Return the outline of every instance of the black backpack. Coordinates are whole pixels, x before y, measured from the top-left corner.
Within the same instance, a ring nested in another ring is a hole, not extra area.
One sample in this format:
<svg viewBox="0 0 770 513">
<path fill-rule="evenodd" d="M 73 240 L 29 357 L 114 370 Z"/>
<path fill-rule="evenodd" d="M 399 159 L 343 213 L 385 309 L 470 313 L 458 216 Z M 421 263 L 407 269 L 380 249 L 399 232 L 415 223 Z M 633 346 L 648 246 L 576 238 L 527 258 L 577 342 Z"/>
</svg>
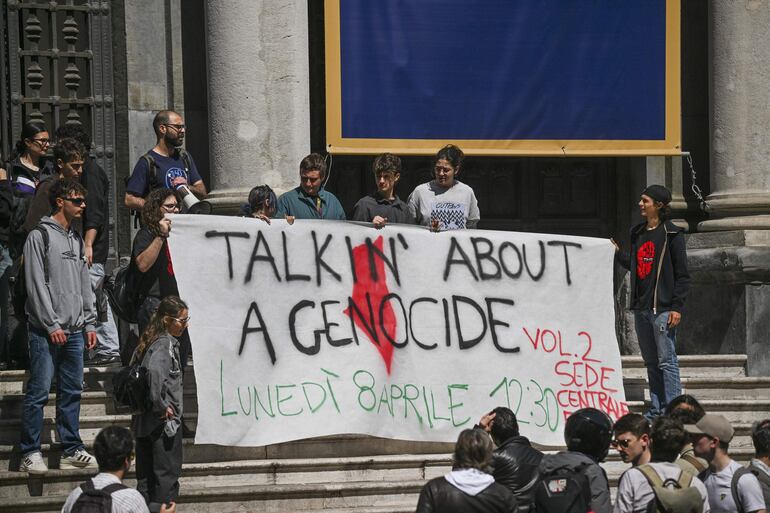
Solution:
<svg viewBox="0 0 770 513">
<path fill-rule="evenodd" d="M 535 512 L 540 513 L 586 513 L 591 511 L 591 493 L 589 479 L 583 472 L 589 463 L 582 463 L 576 467 L 571 465 L 567 465 L 559 467 L 546 473 L 541 473 L 539 480 L 535 488 Z"/>
<path fill-rule="evenodd" d="M 142 159 L 147 163 L 147 175 L 146 179 L 147 191 L 148 193 L 158 188 L 166 186 L 158 180 L 158 166 L 153 156 L 148 152 L 140 157 Z M 184 164 L 185 173 L 189 176 L 190 169 L 192 167 L 189 154 L 183 149 L 181 148 L 177 150 Z M 124 183 L 127 185 L 131 177 L 130 175 L 124 179 Z"/>
<path fill-rule="evenodd" d="M 148 410 L 149 400 L 149 380 L 147 369 L 141 365 L 142 361 L 135 353 L 131 360 L 130 364 L 122 368 L 114 375 L 112 380 L 113 386 L 113 396 L 115 403 L 118 408 L 127 409 L 133 414 L 143 413 Z"/>
<path fill-rule="evenodd" d="M 114 314 L 119 318 L 129 323 L 138 323 L 138 310 L 143 300 L 138 292 L 138 278 L 132 267 L 130 260 L 116 269 L 111 276 L 106 277 L 102 285 L 102 289 L 108 300 Z"/>
<path fill-rule="evenodd" d="M 80 486 L 82 492 L 70 510 L 71 513 L 111 513 L 112 509 L 112 493 L 122 489 L 128 488 L 121 483 L 113 483 L 101 489 L 95 489 L 92 478 Z"/>
</svg>

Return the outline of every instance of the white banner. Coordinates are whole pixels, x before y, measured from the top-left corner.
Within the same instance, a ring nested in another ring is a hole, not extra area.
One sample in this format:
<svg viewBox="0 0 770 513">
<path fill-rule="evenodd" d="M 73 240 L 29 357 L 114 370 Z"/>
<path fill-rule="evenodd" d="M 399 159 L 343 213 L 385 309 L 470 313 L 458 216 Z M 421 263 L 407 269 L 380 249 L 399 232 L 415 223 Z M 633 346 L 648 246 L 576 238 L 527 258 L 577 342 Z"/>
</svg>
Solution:
<svg viewBox="0 0 770 513">
<path fill-rule="evenodd" d="M 351 223 L 299 220 L 292 224 L 231 217 L 175 215 L 169 243 L 180 294 L 190 307 L 190 327 L 199 407 L 196 443 L 257 446 L 323 435 L 357 433 L 408 440 L 455 441 L 459 430 L 473 426 L 481 415 L 500 405 L 511 407 L 519 419 L 522 434 L 543 445 L 562 445 L 564 417 L 580 407 L 598 407 L 615 418 L 627 413 L 615 327 L 612 284 L 613 246 L 605 239 L 479 230 L 432 233 L 421 227 L 390 225 L 381 230 Z"/>
</svg>

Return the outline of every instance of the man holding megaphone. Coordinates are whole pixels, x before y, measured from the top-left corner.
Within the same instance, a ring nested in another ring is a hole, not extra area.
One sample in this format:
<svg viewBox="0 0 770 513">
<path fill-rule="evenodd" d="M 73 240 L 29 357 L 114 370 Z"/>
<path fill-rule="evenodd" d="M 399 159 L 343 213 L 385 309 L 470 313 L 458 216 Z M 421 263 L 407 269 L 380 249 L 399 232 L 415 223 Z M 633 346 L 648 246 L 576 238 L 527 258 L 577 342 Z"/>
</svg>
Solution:
<svg viewBox="0 0 770 513">
<path fill-rule="evenodd" d="M 169 110 L 159 111 L 152 122 L 157 141 L 155 146 L 138 160 L 126 184 L 125 205 L 132 210 L 140 211 L 148 194 L 153 190 L 160 188 L 168 188 L 176 191 L 185 207 L 184 211 L 191 213 L 210 213 L 211 208 L 209 203 L 199 201 L 207 196 L 207 191 L 191 155 L 182 148 L 186 132 L 184 121 L 180 114 Z"/>
</svg>

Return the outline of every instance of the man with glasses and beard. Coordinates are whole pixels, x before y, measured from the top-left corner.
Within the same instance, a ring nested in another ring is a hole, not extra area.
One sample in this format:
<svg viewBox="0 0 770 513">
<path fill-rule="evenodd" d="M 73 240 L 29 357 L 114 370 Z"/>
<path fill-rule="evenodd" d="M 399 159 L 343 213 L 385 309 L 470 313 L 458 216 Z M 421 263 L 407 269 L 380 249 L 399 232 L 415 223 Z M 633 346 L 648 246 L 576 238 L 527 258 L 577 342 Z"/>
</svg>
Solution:
<svg viewBox="0 0 770 513">
<path fill-rule="evenodd" d="M 156 145 L 138 160 L 126 185 L 125 205 L 132 210 L 140 211 L 148 194 L 153 190 L 160 188 L 168 188 L 174 190 L 185 184 L 200 200 L 206 197 L 207 191 L 191 155 L 182 148 L 186 132 L 186 128 L 182 116 L 173 111 L 165 110 L 159 112 L 152 121 L 157 141 Z"/>
</svg>

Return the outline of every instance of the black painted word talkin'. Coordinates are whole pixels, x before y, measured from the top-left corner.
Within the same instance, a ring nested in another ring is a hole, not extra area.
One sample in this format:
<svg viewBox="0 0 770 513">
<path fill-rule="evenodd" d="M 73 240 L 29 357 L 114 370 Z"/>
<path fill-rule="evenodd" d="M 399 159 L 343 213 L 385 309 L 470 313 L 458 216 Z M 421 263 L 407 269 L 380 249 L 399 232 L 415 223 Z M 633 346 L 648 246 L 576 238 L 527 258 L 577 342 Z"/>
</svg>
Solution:
<svg viewBox="0 0 770 513">
<path fill-rule="evenodd" d="M 310 245 L 306 239 L 304 245 L 282 233 L 279 247 L 272 247 L 261 230 L 253 236 L 247 232 L 207 231 L 206 238 L 223 240 L 227 256 L 226 263 L 229 280 L 250 283 L 257 274 L 267 272 L 278 282 L 302 281 L 314 284 L 321 292 L 310 298 L 299 298 L 289 310 L 286 319 L 292 345 L 299 353 L 310 356 L 319 354 L 323 343 L 334 348 L 359 343 L 360 331 L 375 345 L 402 349 L 411 344 L 427 352 L 454 347 L 465 352 L 486 341 L 501 353 L 518 353 L 521 347 L 500 335 L 500 330 L 511 327 L 504 319 L 510 319 L 515 303 L 513 298 L 502 295 L 475 299 L 457 294 L 440 297 L 408 297 L 379 286 L 368 289 L 365 281 L 381 285 L 385 280 L 402 288 L 400 267 L 411 262 L 405 255 L 410 246 L 402 233 L 374 241 L 367 237 L 362 245 L 354 247 L 350 237 L 319 234 L 314 230 L 309 233 L 312 250 L 311 269 L 291 269 L 289 255 L 309 249 Z M 538 241 L 533 244 L 493 241 L 484 237 L 451 238 L 448 251 L 444 257 L 437 283 L 452 281 L 499 282 L 523 279 L 539 282 L 549 271 L 562 274 L 565 286 L 572 286 L 570 254 L 583 248 L 580 244 L 559 240 Z M 244 316 L 238 354 L 242 354 L 249 340 L 261 340 L 272 363 L 276 364 L 277 356 L 270 327 L 256 300 L 249 304 Z M 344 274 L 349 274 L 355 289 L 346 297 L 318 298 L 328 281 L 342 283 Z M 247 262 L 243 263 L 234 258 L 233 242 L 253 240 Z M 342 244 L 347 262 L 332 261 L 329 249 Z M 347 318 L 339 318 L 343 310 Z"/>
</svg>

